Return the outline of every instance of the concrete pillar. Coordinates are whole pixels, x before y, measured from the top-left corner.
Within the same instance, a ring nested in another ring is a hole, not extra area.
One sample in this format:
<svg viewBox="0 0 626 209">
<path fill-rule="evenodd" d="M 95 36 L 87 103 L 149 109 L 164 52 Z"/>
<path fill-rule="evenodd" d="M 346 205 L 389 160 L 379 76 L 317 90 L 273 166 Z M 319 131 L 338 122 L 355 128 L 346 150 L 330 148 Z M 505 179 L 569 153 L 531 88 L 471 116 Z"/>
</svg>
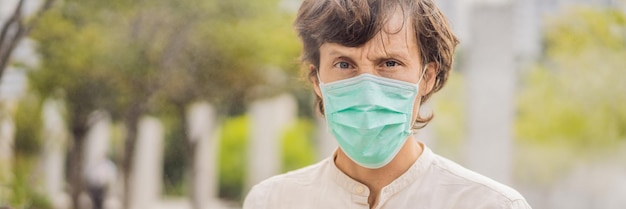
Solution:
<svg viewBox="0 0 626 209">
<path fill-rule="evenodd" d="M 202 208 L 206 208 L 218 199 L 218 163 L 217 159 L 218 155 L 218 134 L 216 134 L 216 125 L 215 121 L 216 117 L 215 109 L 209 104 L 205 102 L 192 104 L 187 111 L 187 115 L 189 127 L 190 140 L 196 140 L 196 146 L 195 167 L 194 184 L 199 185 L 195 187 L 195 192 L 200 202 L 196 203 Z"/>
<path fill-rule="evenodd" d="M 523 62 L 532 62 L 541 54 L 541 42 L 542 36 L 541 32 L 543 16 L 538 6 L 542 0 L 525 0 L 523 1 L 517 1 L 514 3 L 515 7 L 514 11 L 516 14 L 514 19 L 513 19 L 515 27 L 514 46 Z"/>
<path fill-rule="evenodd" d="M 510 183 L 511 173 L 513 135 L 512 131 L 514 120 L 515 104 L 514 100 L 515 90 L 515 78 L 516 74 L 515 55 L 513 44 L 513 8 L 510 3 L 476 4 L 470 16 L 471 44 L 468 48 L 466 82 L 468 94 L 467 109 L 468 134 L 466 164 L 469 168 L 506 184 Z"/>
<path fill-rule="evenodd" d="M 47 196 L 51 201 L 54 208 L 66 208 L 70 207 L 70 197 L 64 192 L 65 178 L 65 158 L 67 142 L 69 138 L 65 124 L 65 121 L 62 115 L 64 104 L 60 101 L 52 99 L 48 99 L 44 101 L 42 108 L 42 113 L 43 127 L 42 136 L 44 137 L 42 154 L 41 158 L 42 172 L 44 175 L 43 182 L 44 190 Z"/>
<path fill-rule="evenodd" d="M 14 145 L 15 125 L 12 118 L 7 114 L 1 117 L 0 118 L 0 206 L 5 203 L 1 200 L 7 199 L 2 195 L 6 195 L 10 188 L 10 184 L 13 178 L 13 161 L 14 151 L 13 149 Z"/>
<path fill-rule="evenodd" d="M 85 157 L 84 166 L 85 172 L 92 168 L 106 159 L 107 159 L 107 153 L 109 148 L 109 144 L 111 137 L 111 118 L 107 112 L 101 111 L 97 111 L 90 115 L 90 123 L 93 124 L 87 134 L 86 138 L 85 151 L 84 155 Z"/>
<path fill-rule="evenodd" d="M 316 117 L 317 129 L 316 135 L 317 143 L 317 154 L 318 160 L 324 159 L 329 157 L 334 154 L 335 151 L 339 146 L 336 140 L 329 129 L 327 125 L 326 120 L 323 116 Z"/>
<path fill-rule="evenodd" d="M 91 188 L 98 187 L 106 188 L 106 192 L 104 195 L 105 200 L 103 204 L 111 204 L 109 203 L 119 201 L 115 195 L 112 195 L 115 184 L 118 178 L 117 172 L 118 166 L 108 158 L 108 154 L 110 145 L 112 129 L 111 128 L 112 120 L 110 115 L 104 111 L 95 111 L 90 116 L 89 123 L 92 124 L 87 134 L 86 138 L 84 154 L 84 168 L 85 184 L 89 193 Z"/>
<path fill-rule="evenodd" d="M 285 128 L 289 125 L 295 122 L 297 114 L 297 104 L 295 98 L 290 95 L 285 94 L 275 97 L 257 101 L 249 106 L 250 128 L 250 137 L 248 146 L 249 150 L 248 159 L 248 172 L 246 184 L 246 192 L 254 185 L 263 180 L 279 173 L 282 165 L 281 156 L 281 141 Z"/>
<path fill-rule="evenodd" d="M 436 147 L 436 143 L 434 130 L 434 126 L 433 122 L 437 119 L 432 120 L 427 126 L 417 131 L 418 132 L 414 135 L 414 139 L 423 143 L 430 148 L 433 149 Z M 433 113 L 433 98 L 427 102 L 420 105 L 420 114 L 422 117 L 426 117 L 432 115 Z"/>
<path fill-rule="evenodd" d="M 162 124 L 157 118 L 151 117 L 143 117 L 140 121 L 137 141 L 135 161 L 133 162 L 132 183 L 131 191 L 133 199 L 131 202 L 131 208 L 136 209 L 153 208 L 155 203 L 160 199 L 161 193 L 163 159 L 163 144 L 164 130 Z"/>
</svg>

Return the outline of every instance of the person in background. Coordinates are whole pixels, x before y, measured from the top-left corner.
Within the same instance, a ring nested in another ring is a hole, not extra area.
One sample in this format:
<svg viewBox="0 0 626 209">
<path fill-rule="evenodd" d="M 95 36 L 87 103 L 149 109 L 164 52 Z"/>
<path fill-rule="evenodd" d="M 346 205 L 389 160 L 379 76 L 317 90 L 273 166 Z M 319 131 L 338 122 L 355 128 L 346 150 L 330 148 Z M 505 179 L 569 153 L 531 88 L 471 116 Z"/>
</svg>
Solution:
<svg viewBox="0 0 626 209">
<path fill-rule="evenodd" d="M 452 208 L 459 209 L 502 209 L 507 208 L 526 209 L 531 207 L 518 192 L 511 188 L 467 169 L 436 154 L 415 137 L 415 133 L 430 121 L 433 117 L 422 117 L 419 112 L 420 106 L 444 85 L 450 73 L 455 49 L 458 41 L 448 25 L 446 18 L 432 0 L 304 0 L 298 12 L 295 27 L 303 44 L 302 60 L 317 97 L 316 103 L 339 147 L 332 156 L 316 164 L 267 179 L 253 187 L 246 197 L 243 207 L 247 209 L 318 208 L 386 208 L 390 209 L 411 208 L 436 209 Z"/>
<path fill-rule="evenodd" d="M 100 160 L 87 171 L 86 175 L 87 191 L 91 200 L 92 206 L 93 209 L 103 209 L 104 205 L 109 189 L 114 183 L 116 179 L 117 175 L 117 170 L 115 164 L 110 160 L 105 158 L 105 159 Z"/>
</svg>

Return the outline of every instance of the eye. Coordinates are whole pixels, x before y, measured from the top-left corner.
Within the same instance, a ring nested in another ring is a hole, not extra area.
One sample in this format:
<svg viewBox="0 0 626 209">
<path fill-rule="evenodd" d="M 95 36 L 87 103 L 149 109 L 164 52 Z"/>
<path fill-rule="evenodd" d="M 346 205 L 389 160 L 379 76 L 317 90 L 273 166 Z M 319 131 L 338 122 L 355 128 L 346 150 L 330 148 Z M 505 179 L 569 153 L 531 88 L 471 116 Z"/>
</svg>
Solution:
<svg viewBox="0 0 626 209">
<path fill-rule="evenodd" d="M 349 69 L 351 67 L 349 63 L 347 62 L 339 62 L 337 63 L 333 66 L 341 69 Z"/>
<path fill-rule="evenodd" d="M 395 61 L 391 60 L 390 60 L 388 61 L 387 61 L 384 63 L 385 67 L 394 67 L 399 65 L 399 63 Z"/>
</svg>

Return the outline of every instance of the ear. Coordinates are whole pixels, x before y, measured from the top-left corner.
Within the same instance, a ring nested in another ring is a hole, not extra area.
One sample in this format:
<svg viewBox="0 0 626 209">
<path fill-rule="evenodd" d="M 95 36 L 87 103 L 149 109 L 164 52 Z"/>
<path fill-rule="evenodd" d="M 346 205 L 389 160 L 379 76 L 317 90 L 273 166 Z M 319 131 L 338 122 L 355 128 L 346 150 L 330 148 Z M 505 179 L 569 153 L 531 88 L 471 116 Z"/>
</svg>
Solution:
<svg viewBox="0 0 626 209">
<path fill-rule="evenodd" d="M 322 98 L 321 91 L 319 85 L 319 81 L 317 75 L 318 72 L 315 70 L 318 70 L 313 64 L 309 65 L 309 78 L 313 84 L 314 91 L 317 96 L 321 98 Z"/>
<path fill-rule="evenodd" d="M 420 96 L 423 96 L 429 93 L 433 90 L 436 79 L 437 74 L 439 65 L 435 62 L 432 62 L 427 64 L 426 69 L 424 73 L 425 74 L 422 81 L 420 85 Z"/>
</svg>

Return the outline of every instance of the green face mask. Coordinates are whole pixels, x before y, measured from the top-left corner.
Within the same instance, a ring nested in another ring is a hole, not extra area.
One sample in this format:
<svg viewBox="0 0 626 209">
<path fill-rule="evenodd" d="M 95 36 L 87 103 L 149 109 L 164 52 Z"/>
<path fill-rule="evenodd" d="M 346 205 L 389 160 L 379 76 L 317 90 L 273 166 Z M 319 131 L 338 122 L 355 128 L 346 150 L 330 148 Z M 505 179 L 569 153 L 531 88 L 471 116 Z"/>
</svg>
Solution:
<svg viewBox="0 0 626 209">
<path fill-rule="evenodd" d="M 324 84 L 320 80 L 320 87 L 323 98 L 326 119 L 328 126 L 341 148 L 351 160 L 363 167 L 373 169 L 382 167 L 390 162 L 397 154 L 407 138 L 412 134 L 412 116 L 414 103 L 419 90 L 419 81 L 415 84 L 368 74 L 363 74 L 356 77 Z"/>
</svg>

